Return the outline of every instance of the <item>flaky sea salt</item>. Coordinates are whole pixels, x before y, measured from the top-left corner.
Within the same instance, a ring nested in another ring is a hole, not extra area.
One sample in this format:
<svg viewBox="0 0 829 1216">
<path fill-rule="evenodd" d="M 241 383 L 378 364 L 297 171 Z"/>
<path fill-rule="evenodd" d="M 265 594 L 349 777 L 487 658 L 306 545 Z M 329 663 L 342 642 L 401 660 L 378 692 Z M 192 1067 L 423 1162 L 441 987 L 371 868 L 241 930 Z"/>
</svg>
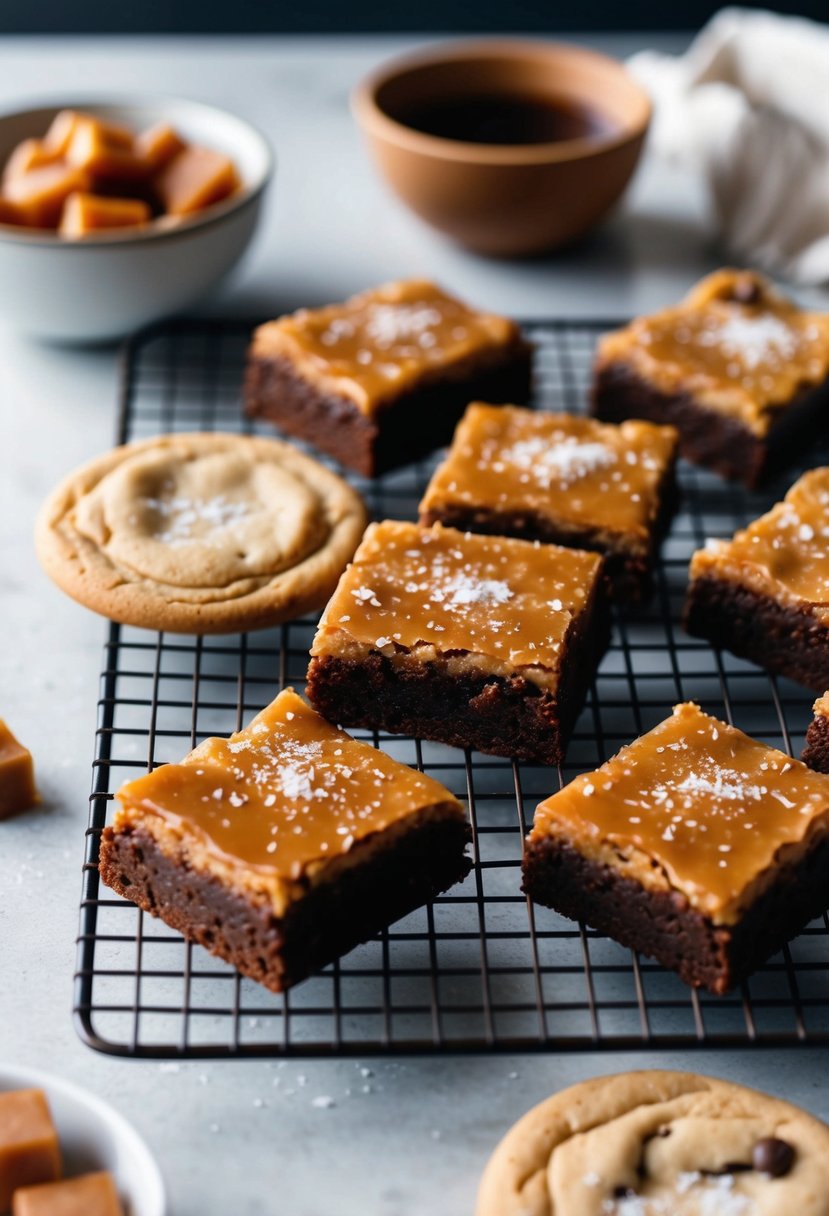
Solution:
<svg viewBox="0 0 829 1216">
<path fill-rule="evenodd" d="M 541 486 L 548 489 L 554 480 L 567 484 L 617 463 L 617 458 L 613 451 L 601 442 L 581 442 L 573 437 L 567 437 L 552 445 L 548 439 L 537 436 L 524 440 L 520 440 L 500 452 L 500 461 L 526 471 Z"/>
<path fill-rule="evenodd" d="M 454 605 L 481 604 L 502 604 L 508 602 L 515 594 L 505 581 L 494 579 L 480 579 L 464 574 L 456 574 L 443 588 L 448 602 Z"/>
</svg>

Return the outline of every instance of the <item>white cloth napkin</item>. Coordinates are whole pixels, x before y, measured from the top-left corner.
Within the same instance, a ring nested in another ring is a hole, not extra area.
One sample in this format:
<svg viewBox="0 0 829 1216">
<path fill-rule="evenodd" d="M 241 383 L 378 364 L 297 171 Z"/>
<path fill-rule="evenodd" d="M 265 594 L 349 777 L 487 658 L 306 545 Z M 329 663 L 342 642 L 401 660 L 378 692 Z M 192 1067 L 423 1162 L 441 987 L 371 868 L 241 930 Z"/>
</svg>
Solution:
<svg viewBox="0 0 829 1216">
<path fill-rule="evenodd" d="M 646 51 L 633 57 L 628 65 L 656 103 L 650 146 L 655 155 L 698 169 L 707 184 L 714 218 L 724 245 L 737 257 L 803 285 L 829 282 L 829 28 L 805 19 L 783 17 L 759 10 L 725 8 L 710 21 L 683 56 L 673 57 Z"/>
</svg>

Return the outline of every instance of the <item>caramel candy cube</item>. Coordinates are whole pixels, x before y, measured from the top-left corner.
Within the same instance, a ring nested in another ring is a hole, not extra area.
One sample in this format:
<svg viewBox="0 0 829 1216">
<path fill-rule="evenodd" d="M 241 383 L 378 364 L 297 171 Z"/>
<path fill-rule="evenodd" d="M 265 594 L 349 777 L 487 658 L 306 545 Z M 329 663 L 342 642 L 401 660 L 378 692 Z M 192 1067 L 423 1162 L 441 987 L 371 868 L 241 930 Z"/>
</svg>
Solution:
<svg viewBox="0 0 829 1216">
<path fill-rule="evenodd" d="M 41 1090 L 32 1089 L 0 1093 L 0 1212 L 5 1213 L 11 1208 L 13 1195 L 19 1188 L 57 1180 L 61 1174 L 61 1160 L 59 1142 L 45 1095 Z"/>
<path fill-rule="evenodd" d="M 64 207 L 59 230 L 61 236 L 73 238 L 82 237 L 96 231 L 114 228 L 143 226 L 151 219 L 151 211 L 148 203 L 138 199 L 107 197 L 78 192 L 69 196 Z"/>
<path fill-rule="evenodd" d="M 66 152 L 66 158 L 69 163 L 94 177 L 118 180 L 135 181 L 147 176 L 149 168 L 143 159 L 135 153 L 133 136 L 117 127 L 113 127 L 86 116 L 79 115 Z"/>
<path fill-rule="evenodd" d="M 172 126 L 165 123 L 160 123 L 143 132 L 135 139 L 135 153 L 144 160 L 152 172 L 158 172 L 176 156 L 185 150 L 187 146 Z"/>
<path fill-rule="evenodd" d="M 78 121 L 79 115 L 73 110 L 63 110 L 58 113 L 52 121 L 43 139 L 44 147 L 58 157 L 65 157 L 70 142 Z"/>
<path fill-rule="evenodd" d="M 23 222 L 19 209 L 6 199 L 0 195 L 0 224 L 19 225 Z"/>
<path fill-rule="evenodd" d="M 86 175 L 74 167 L 57 164 L 33 170 L 4 185 L 5 199 L 17 209 L 22 225 L 39 228 L 57 228 L 65 201 L 71 193 L 85 190 L 89 184 Z"/>
<path fill-rule="evenodd" d="M 3 174 L 3 181 L 10 181 L 24 175 L 32 170 L 53 164 L 59 159 L 57 155 L 51 152 L 42 141 L 35 139 L 27 139 L 18 144 L 7 160 Z"/>
<path fill-rule="evenodd" d="M 34 771 L 31 753 L 19 743 L 4 722 L 0 719 L 0 819 L 7 818 L 36 804 L 39 800 L 34 780 Z M 4 1210 L 0 1204 L 0 1213 Z M 4 1095 L 0 1095 L 1 1103 Z"/>
<path fill-rule="evenodd" d="M 124 1216 L 124 1211 L 119 1199 L 112 1176 L 107 1172 L 96 1172 L 68 1180 L 23 1188 L 16 1192 L 13 1199 L 12 1216 Z"/>
<path fill-rule="evenodd" d="M 184 215 L 191 214 L 218 202 L 227 197 L 237 189 L 239 182 L 233 162 L 221 153 L 197 146 L 188 146 L 171 161 L 156 177 L 154 183 L 160 201 L 165 211 L 172 215 Z"/>
</svg>

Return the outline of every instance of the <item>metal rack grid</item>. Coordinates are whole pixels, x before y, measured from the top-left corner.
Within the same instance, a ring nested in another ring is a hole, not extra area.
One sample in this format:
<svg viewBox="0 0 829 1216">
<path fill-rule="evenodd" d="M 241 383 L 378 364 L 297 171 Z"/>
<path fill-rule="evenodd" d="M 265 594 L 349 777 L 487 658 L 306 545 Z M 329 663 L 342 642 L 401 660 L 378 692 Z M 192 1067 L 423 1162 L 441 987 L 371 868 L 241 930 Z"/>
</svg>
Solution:
<svg viewBox="0 0 829 1216">
<path fill-rule="evenodd" d="M 709 536 L 725 536 L 763 510 L 786 489 L 786 481 L 753 496 L 683 463 L 681 511 L 665 544 L 654 599 L 644 615 L 616 614 L 612 638 L 560 772 L 394 736 L 355 732 L 405 762 L 422 767 L 467 800 L 473 829 L 474 867 L 466 881 L 283 996 L 271 994 L 99 885 L 96 863 L 99 837 L 111 809 L 112 792 L 122 781 L 181 755 L 206 736 L 235 731 L 288 683 L 302 688 L 314 623 L 310 618 L 247 636 L 181 637 L 110 625 L 104 655 L 80 924 L 75 1010 L 78 1032 L 90 1046 L 111 1054 L 159 1057 L 295 1056 L 451 1051 L 567 1050 L 829 1042 L 829 920 L 815 922 L 733 994 L 718 998 L 690 990 L 670 972 L 586 928 L 527 902 L 518 889 L 522 840 L 537 801 L 666 716 L 674 702 L 689 698 L 767 742 L 797 755 L 810 717 L 811 697 L 804 690 L 684 635 L 678 625 L 690 554 Z M 140 335 L 126 350 L 118 441 L 169 431 L 212 429 L 272 433 L 243 419 L 238 393 L 249 325 L 241 322 L 178 322 Z M 538 406 L 582 410 L 596 336 L 611 323 L 533 323 L 526 330 L 538 346 Z M 375 515 L 411 519 L 434 462 L 430 459 L 371 483 L 357 482 Z"/>
</svg>

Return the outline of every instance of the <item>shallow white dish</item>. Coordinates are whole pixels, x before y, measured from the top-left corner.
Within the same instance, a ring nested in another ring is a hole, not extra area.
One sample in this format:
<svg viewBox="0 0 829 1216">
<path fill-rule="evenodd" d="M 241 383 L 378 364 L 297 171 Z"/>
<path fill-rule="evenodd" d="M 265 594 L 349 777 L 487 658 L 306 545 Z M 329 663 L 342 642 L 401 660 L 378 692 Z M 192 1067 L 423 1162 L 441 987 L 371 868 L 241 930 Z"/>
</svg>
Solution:
<svg viewBox="0 0 829 1216">
<path fill-rule="evenodd" d="M 67 1177 L 98 1170 L 109 1170 L 113 1174 L 128 1216 L 165 1216 L 166 1204 L 163 1180 L 157 1166 L 146 1145 L 129 1123 L 110 1106 L 83 1089 L 49 1074 L 0 1062 L 0 1092 L 30 1088 L 41 1088 L 46 1094 L 59 1137 L 64 1161 L 64 1172 Z"/>
<path fill-rule="evenodd" d="M 186 139 L 232 156 L 242 180 L 242 188 L 226 201 L 171 226 L 162 221 L 131 232 L 115 229 L 78 240 L 67 240 L 51 233 L 0 224 L 0 320 L 21 331 L 48 340 L 85 343 L 111 340 L 201 301 L 238 262 L 254 234 L 266 189 L 273 173 L 273 158 L 267 142 L 254 127 L 230 113 L 202 103 L 167 97 L 124 96 L 113 98 L 63 98 L 59 104 L 41 105 L 0 116 L 0 166 L 23 138 L 42 137 L 59 109 L 78 109 L 138 131 L 166 120 Z"/>
</svg>

